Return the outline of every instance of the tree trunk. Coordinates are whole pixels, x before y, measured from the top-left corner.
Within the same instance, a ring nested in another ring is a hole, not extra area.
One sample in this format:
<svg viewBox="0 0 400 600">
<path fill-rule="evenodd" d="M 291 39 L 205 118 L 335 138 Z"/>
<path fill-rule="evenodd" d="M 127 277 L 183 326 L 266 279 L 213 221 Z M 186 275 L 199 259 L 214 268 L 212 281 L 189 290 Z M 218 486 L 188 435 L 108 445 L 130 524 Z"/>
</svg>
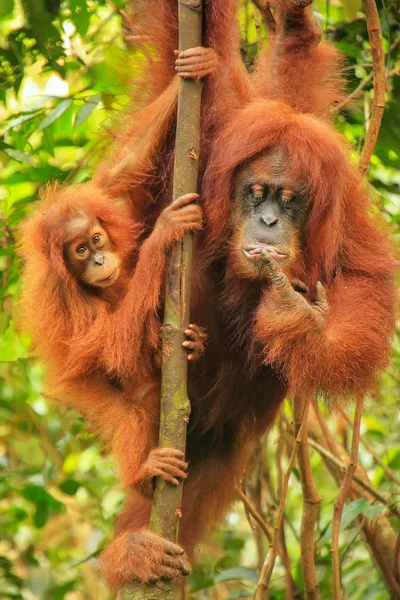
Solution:
<svg viewBox="0 0 400 600">
<path fill-rule="evenodd" d="M 161 391 L 160 447 L 173 447 L 185 451 L 187 425 L 190 413 L 190 404 L 187 394 L 187 354 L 181 344 L 185 340 L 184 331 L 189 326 L 190 310 L 191 266 L 193 242 L 192 235 L 187 234 L 183 241 L 176 244 L 168 257 L 165 308 L 163 328 L 163 361 Z M 196 192 L 197 188 L 200 132 L 201 83 L 190 80 L 181 79 L 179 83 L 178 108 L 173 188 L 173 199 L 190 192 Z M 181 511 L 183 483 L 176 487 L 158 478 L 154 496 L 149 529 L 172 541 L 177 541 Z M 179 48 L 181 50 L 202 45 L 202 0 L 179 0 Z M 118 593 L 118 600 L 172 600 L 174 596 L 174 583 L 159 582 L 155 585 L 145 585 L 133 584 L 125 587 Z"/>
</svg>

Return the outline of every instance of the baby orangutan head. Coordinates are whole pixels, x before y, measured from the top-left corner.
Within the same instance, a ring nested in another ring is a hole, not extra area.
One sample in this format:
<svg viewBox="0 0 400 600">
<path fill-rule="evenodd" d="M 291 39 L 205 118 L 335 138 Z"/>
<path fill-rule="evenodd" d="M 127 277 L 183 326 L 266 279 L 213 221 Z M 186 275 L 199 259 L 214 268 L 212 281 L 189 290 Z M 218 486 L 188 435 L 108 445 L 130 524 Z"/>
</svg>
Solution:
<svg viewBox="0 0 400 600">
<path fill-rule="evenodd" d="M 118 279 L 120 272 L 120 259 L 118 255 L 113 249 L 110 239 L 100 220 L 95 217 L 91 217 L 83 211 L 74 216 L 70 221 L 65 224 L 65 239 L 63 250 L 67 268 L 79 281 L 93 287 L 105 288 L 114 284 Z"/>
<path fill-rule="evenodd" d="M 55 277 L 55 285 L 67 283 L 72 279 L 80 285 L 89 286 L 95 290 L 105 290 L 118 283 L 129 273 L 132 250 L 140 231 L 131 218 L 128 209 L 124 204 L 109 197 L 103 190 L 92 183 L 88 182 L 64 188 L 58 184 L 50 184 L 41 190 L 39 204 L 23 225 L 24 247 L 24 254 L 31 261 L 30 254 L 37 254 L 39 261 L 43 261 L 43 267 L 47 269 L 50 277 Z"/>
</svg>

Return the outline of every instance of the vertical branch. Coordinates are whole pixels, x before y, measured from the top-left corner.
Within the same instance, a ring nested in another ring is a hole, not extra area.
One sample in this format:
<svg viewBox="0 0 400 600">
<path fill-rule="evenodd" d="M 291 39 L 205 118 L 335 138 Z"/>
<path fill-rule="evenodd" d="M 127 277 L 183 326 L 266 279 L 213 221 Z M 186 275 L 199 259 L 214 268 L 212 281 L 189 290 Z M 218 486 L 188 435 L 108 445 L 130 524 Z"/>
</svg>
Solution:
<svg viewBox="0 0 400 600">
<path fill-rule="evenodd" d="M 161 389 L 161 407 L 159 447 L 172 447 L 185 451 L 187 425 L 190 413 L 190 403 L 187 393 L 187 355 L 182 345 L 185 329 L 189 326 L 190 310 L 191 267 L 193 245 L 192 234 L 187 234 L 182 242 L 177 243 L 167 257 L 167 275 L 162 344 L 163 358 Z M 197 190 L 200 129 L 201 82 L 180 79 L 179 84 L 173 191 L 173 199 Z M 175 542 L 178 538 L 179 522 L 182 515 L 181 508 L 183 485 L 175 486 L 158 478 L 154 495 L 150 523 L 150 529 L 161 536 Z M 202 45 L 202 0 L 179 0 L 179 51 Z M 174 596 L 174 584 L 159 582 L 155 585 L 134 585 L 125 587 L 119 594 L 118 600 L 172 600 Z"/>
<path fill-rule="evenodd" d="M 275 524 L 273 542 L 269 549 L 264 562 L 257 585 L 255 596 L 255 600 L 264 600 L 267 591 L 269 586 L 279 547 L 279 534 L 283 521 L 285 504 L 290 476 L 294 465 L 298 449 L 305 424 L 303 416 L 299 421 L 298 431 L 295 442 L 283 480 L 277 519 Z"/>
<path fill-rule="evenodd" d="M 367 171 L 370 161 L 377 139 L 385 105 L 385 89 L 386 85 L 385 64 L 385 56 L 383 46 L 381 27 L 375 0 L 363 0 L 363 4 L 367 22 L 373 69 L 374 100 L 371 118 L 359 163 L 359 169 L 363 175 Z"/>
<path fill-rule="evenodd" d="M 300 536 L 301 558 L 302 572 L 305 589 L 305 600 L 314 600 L 319 598 L 319 587 L 316 579 L 314 549 L 314 534 L 316 521 L 321 500 L 321 497 L 319 493 L 314 480 L 310 462 L 307 421 L 308 416 L 309 400 L 301 397 L 296 397 L 293 404 L 295 435 L 299 437 L 298 461 L 303 500 L 303 511 Z M 305 424 L 300 435 L 299 433 L 301 424 L 304 420 Z"/>
<path fill-rule="evenodd" d="M 364 401 L 364 396 L 358 396 L 356 406 L 353 428 L 352 444 L 349 464 L 342 482 L 335 502 L 332 523 L 332 535 L 331 552 L 333 579 L 333 594 L 334 600 L 342 600 L 341 577 L 340 569 L 339 542 L 340 524 L 344 505 L 350 491 L 357 466 L 359 441 L 360 437 L 360 427 Z"/>
<path fill-rule="evenodd" d="M 275 18 L 272 13 L 269 0 L 252 0 L 253 3 L 260 12 L 265 26 L 268 31 L 274 33 L 276 28 Z"/>
</svg>

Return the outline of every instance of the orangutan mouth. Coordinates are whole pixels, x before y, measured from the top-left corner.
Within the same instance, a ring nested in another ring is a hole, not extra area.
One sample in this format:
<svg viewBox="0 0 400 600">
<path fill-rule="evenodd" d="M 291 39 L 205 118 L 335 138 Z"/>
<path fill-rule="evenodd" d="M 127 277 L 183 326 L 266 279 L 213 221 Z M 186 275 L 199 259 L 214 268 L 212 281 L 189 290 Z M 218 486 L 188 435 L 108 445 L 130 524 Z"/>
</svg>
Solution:
<svg viewBox="0 0 400 600">
<path fill-rule="evenodd" d="M 250 261 L 254 257 L 262 256 L 266 251 L 277 261 L 286 259 L 288 256 L 288 254 L 277 248 L 272 246 L 266 245 L 257 247 L 255 246 L 247 246 L 241 249 L 243 253 Z"/>
</svg>

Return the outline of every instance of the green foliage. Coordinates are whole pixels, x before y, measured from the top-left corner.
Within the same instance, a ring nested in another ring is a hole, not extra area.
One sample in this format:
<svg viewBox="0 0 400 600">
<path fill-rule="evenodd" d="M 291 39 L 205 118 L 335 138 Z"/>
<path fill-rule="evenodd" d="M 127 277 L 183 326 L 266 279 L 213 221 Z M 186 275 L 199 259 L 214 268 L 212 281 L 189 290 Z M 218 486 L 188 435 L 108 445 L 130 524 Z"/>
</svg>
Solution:
<svg viewBox="0 0 400 600">
<path fill-rule="evenodd" d="M 39 187 L 52 179 L 73 182 L 86 181 L 107 144 L 107 127 L 112 116 L 128 103 L 127 84 L 139 66 L 134 51 L 128 51 L 122 34 L 121 1 L 93 0 L 1 0 L 0 5 L 0 212 L 0 475 L 0 597 L 27 600 L 101 600 L 109 598 L 96 573 L 93 560 L 111 534 L 113 518 L 119 511 L 124 497 L 112 463 L 79 417 L 41 394 L 43 369 L 29 358 L 29 340 L 16 329 L 20 263 L 15 250 L 19 223 L 32 209 Z M 219 533 L 206 542 L 189 584 L 191 598 L 196 600 L 248 598 L 253 596 L 261 562 L 268 548 L 265 536 L 249 527 L 242 508 L 237 502 Z M 348 599 L 357 600 L 385 600 L 390 597 L 378 572 L 371 568 L 371 560 L 360 534 L 360 519 L 388 518 L 390 525 L 398 529 L 387 504 L 359 498 L 347 504 L 342 522 L 343 581 Z M 376 208 L 393 227 L 395 244 L 399 241 L 400 205 L 400 103 L 400 77 L 392 75 L 388 82 L 387 105 L 369 175 L 376 192 Z M 333 1 L 315 0 L 315 13 L 327 35 L 346 55 L 345 67 L 351 91 L 369 76 L 371 59 L 366 25 L 359 0 Z M 399 419 L 396 405 L 400 386 L 400 347 L 398 339 L 394 341 L 393 360 L 379 387 L 380 403 L 368 405 L 362 431 L 382 462 L 398 474 L 400 468 Z M 316 562 L 322 598 L 331 599 L 330 547 L 332 508 L 338 488 L 318 454 L 313 451 L 312 464 L 318 488 L 323 498 L 318 522 Z M 277 455 L 285 466 L 291 442 L 285 436 L 283 448 L 276 430 L 262 450 L 264 470 L 261 480 L 261 512 L 272 527 L 277 508 Z M 299 549 L 301 493 L 296 470 L 292 475 L 286 514 L 285 534 L 293 581 L 302 589 Z M 368 82 L 357 101 L 337 118 L 337 125 L 356 152 L 362 146 L 373 99 L 372 83 Z M 239 14 L 243 56 L 250 66 L 257 56 L 260 38 L 267 35 L 253 4 L 242 0 Z M 396 1 L 379 4 L 389 72 L 400 71 L 399 16 Z M 398 500 L 398 486 L 362 445 L 359 458 L 374 486 L 391 502 Z M 285 599 L 285 571 L 279 559 L 273 578 L 271 600 Z M 325 416 L 338 438 L 342 434 L 334 416 Z"/>
</svg>

